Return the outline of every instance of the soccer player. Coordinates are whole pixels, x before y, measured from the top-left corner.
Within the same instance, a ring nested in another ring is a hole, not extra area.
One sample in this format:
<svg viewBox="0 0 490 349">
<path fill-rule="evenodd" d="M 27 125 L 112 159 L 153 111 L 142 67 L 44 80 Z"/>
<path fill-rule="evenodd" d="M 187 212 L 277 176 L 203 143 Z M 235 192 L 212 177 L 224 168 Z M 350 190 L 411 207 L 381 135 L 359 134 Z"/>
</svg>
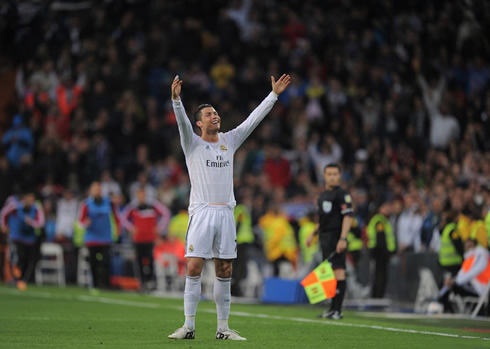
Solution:
<svg viewBox="0 0 490 349">
<path fill-rule="evenodd" d="M 338 320 L 342 319 L 341 309 L 346 287 L 345 275 L 346 259 L 347 236 L 351 228 L 353 217 L 352 199 L 348 192 L 340 187 L 341 171 L 339 164 L 329 164 L 324 168 L 325 190 L 318 198 L 319 228 L 312 233 L 308 238 L 307 245 L 310 245 L 313 238 L 316 234 L 319 234 L 320 245 L 322 250 L 323 258 L 329 258 L 337 281 L 337 287 L 336 294 L 331 303 L 330 310 L 321 314 L 320 317 Z"/>
<path fill-rule="evenodd" d="M 43 227 L 45 223 L 45 219 L 42 205 L 37 202 L 34 192 L 28 190 L 20 199 L 12 197 L 7 200 L 0 214 L 1 218 L 1 228 L 3 232 L 8 233 L 10 243 L 15 248 L 11 263 L 13 274 L 17 287 L 21 290 L 25 290 L 34 272 L 38 250 L 38 241 L 39 229 Z"/>
<path fill-rule="evenodd" d="M 277 81 L 271 76 L 272 91 L 250 115 L 247 119 L 236 128 L 226 133 L 220 133 L 221 118 L 216 110 L 209 104 L 200 105 L 194 115 L 195 121 L 201 132 L 200 138 L 193 131 L 193 127 L 186 114 L 180 96 L 182 82 L 177 75 L 171 86 L 173 108 L 177 119 L 179 132 L 191 183 L 188 229 L 186 239 L 187 272 L 184 295 L 185 324 L 168 337 L 174 339 L 193 339 L 195 335 L 195 316 L 201 293 L 201 273 L 206 259 L 214 258 L 216 277 L 214 288 L 214 297 L 216 302 L 218 323 L 216 335 L 216 339 L 247 340 L 228 327 L 228 320 L 230 311 L 232 262 L 237 256 L 236 229 L 234 218 L 234 208 L 236 204 L 233 191 L 233 156 L 235 152 L 273 107 L 278 97 L 290 84 L 290 75 L 283 74 Z"/>
<path fill-rule="evenodd" d="M 147 199 L 144 187 L 139 187 L 136 192 L 136 199 L 129 203 L 121 214 L 121 224 L 130 232 L 132 241 L 136 252 L 140 273 L 140 280 L 144 289 L 152 289 L 155 278 L 153 264 L 154 264 L 153 251 L 156 240 L 161 237 L 169 222 L 171 215 L 167 207 L 155 200 L 151 199 Z"/>
<path fill-rule="evenodd" d="M 85 233 L 84 240 L 89 252 L 89 260 L 91 268 L 93 283 L 94 288 L 110 288 L 110 248 L 118 236 L 119 230 L 119 218 L 118 209 L 114 203 L 108 197 L 102 196 L 101 184 L 97 180 L 91 184 L 88 198 L 81 202 L 79 210 L 78 224 L 85 229 Z"/>
</svg>

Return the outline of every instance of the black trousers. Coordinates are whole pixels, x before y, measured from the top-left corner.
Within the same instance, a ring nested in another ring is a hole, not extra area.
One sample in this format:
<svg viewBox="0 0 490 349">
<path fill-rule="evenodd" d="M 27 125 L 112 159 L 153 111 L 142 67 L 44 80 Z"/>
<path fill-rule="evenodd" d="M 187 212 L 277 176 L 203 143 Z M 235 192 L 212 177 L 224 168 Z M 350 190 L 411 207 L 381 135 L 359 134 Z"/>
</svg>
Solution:
<svg viewBox="0 0 490 349">
<path fill-rule="evenodd" d="M 5 267 L 5 261 L 7 248 L 7 244 L 6 244 L 0 242 L 0 282 L 3 282 L 5 279 L 5 275 L 4 271 Z"/>
<path fill-rule="evenodd" d="M 387 251 L 377 249 L 371 250 L 371 255 L 375 262 L 374 283 L 373 281 L 372 296 L 374 298 L 383 298 L 387 281 L 388 261 L 389 263 L 390 255 Z"/>
<path fill-rule="evenodd" d="M 97 288 L 110 288 L 110 245 L 101 245 L 97 246 L 88 246 L 89 254 L 89 261 L 91 269 L 93 281 L 93 286 Z"/>
<path fill-rule="evenodd" d="M 142 284 L 155 279 L 154 272 L 154 262 L 153 253 L 154 243 L 136 243 L 134 244 L 141 280 Z"/>
<path fill-rule="evenodd" d="M 233 265 L 232 273 L 231 294 L 235 296 L 239 297 L 244 296 L 240 287 L 240 282 L 245 278 L 247 269 L 248 253 L 248 249 L 250 244 L 246 243 L 247 244 L 237 244 L 237 258 L 234 260 Z"/>
<path fill-rule="evenodd" d="M 16 281 L 22 280 L 27 283 L 32 281 L 33 276 L 36 263 L 38 259 L 38 249 L 39 249 L 37 244 L 26 244 L 19 242 L 15 242 L 16 254 L 17 259 L 16 264 L 20 271 L 20 277 L 18 278 L 14 275 L 17 273 L 12 273 Z M 13 267 L 13 263 L 11 263 L 11 268 Z"/>
</svg>

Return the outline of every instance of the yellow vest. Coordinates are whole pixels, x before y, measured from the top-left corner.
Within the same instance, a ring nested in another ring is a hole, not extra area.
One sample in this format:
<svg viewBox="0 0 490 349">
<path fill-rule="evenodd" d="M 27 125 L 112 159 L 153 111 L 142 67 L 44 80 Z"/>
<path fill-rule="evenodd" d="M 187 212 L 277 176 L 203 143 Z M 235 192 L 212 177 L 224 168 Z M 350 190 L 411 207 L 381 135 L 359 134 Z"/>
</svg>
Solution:
<svg viewBox="0 0 490 349">
<path fill-rule="evenodd" d="M 391 224 L 387 218 L 379 213 L 372 217 L 369 223 L 367 228 L 368 242 L 368 248 L 375 248 L 377 244 L 377 240 L 376 236 L 379 229 L 383 229 L 385 236 L 386 246 L 389 252 L 395 252 L 396 248 L 395 235 L 394 237 L 393 228 Z"/>
<path fill-rule="evenodd" d="M 300 227 L 299 232 L 299 238 L 300 250 L 302 258 L 304 263 L 310 262 L 317 251 L 318 251 L 319 243 L 318 235 L 315 235 L 310 246 L 306 246 L 306 240 L 316 228 L 316 224 L 307 218 L 302 218 L 299 223 Z"/>
<path fill-rule="evenodd" d="M 475 220 L 477 221 L 473 221 L 470 225 L 470 238 L 478 241 L 478 244 L 485 248 L 487 248 L 488 244 L 488 239 L 487 234 L 483 220 Z"/>
<path fill-rule="evenodd" d="M 490 210 L 489 210 L 486 215 L 485 220 L 485 227 L 487 235 L 487 245 L 490 246 Z"/>
<path fill-rule="evenodd" d="M 283 256 L 292 262 L 296 262 L 297 250 L 297 246 L 293 230 L 287 219 L 281 216 L 274 216 L 272 217 L 268 217 L 267 225 L 263 227 L 264 233 L 264 243 L 265 253 L 268 260 L 273 261 Z"/>
<path fill-rule="evenodd" d="M 356 235 L 352 230 L 355 229 L 360 229 L 359 225 L 358 227 L 358 222 L 356 218 L 354 218 L 352 223 L 351 231 L 349 232 L 347 236 L 348 248 L 347 248 L 349 252 L 359 251 L 361 250 L 363 246 L 363 242 L 361 238 L 356 236 Z"/>
<path fill-rule="evenodd" d="M 450 223 L 445 226 L 441 235 L 441 246 L 439 252 L 439 262 L 442 267 L 462 265 L 463 260 L 462 256 L 458 252 L 452 241 L 451 235 L 454 231 L 458 235 L 457 226 L 455 223 Z"/>
<path fill-rule="evenodd" d="M 251 217 L 249 211 L 245 205 L 237 205 L 234 210 L 235 221 L 238 227 L 237 232 L 237 244 L 250 243 L 254 243 L 254 237 Z"/>
<path fill-rule="evenodd" d="M 178 214 L 171 218 L 169 225 L 168 231 L 168 235 L 175 237 L 181 242 L 185 243 L 187 229 L 189 218 L 188 212 L 182 209 Z"/>
<path fill-rule="evenodd" d="M 461 214 L 458 217 L 457 229 L 459 234 L 459 235 L 463 241 L 466 241 L 470 236 L 471 231 L 470 230 L 470 222 L 469 218 L 465 215 Z"/>
</svg>

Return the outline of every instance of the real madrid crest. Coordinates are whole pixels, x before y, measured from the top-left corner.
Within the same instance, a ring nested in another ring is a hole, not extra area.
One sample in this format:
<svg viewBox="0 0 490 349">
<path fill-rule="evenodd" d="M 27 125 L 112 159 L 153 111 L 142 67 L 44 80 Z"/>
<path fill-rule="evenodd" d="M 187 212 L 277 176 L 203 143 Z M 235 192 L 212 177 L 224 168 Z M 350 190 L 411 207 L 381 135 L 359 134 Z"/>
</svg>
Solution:
<svg viewBox="0 0 490 349">
<path fill-rule="evenodd" d="M 222 144 L 222 145 L 219 146 L 222 151 L 227 151 L 228 150 L 226 146 Z"/>
</svg>

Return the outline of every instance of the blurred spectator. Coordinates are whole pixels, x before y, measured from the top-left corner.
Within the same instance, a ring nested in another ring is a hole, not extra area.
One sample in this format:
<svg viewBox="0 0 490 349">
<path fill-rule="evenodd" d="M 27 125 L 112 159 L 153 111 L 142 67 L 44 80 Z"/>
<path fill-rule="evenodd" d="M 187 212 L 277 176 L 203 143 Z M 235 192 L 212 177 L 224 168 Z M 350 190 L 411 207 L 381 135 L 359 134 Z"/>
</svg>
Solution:
<svg viewBox="0 0 490 349">
<path fill-rule="evenodd" d="M 464 297 L 478 297 L 482 296 L 487 285 L 490 280 L 490 259 L 488 251 L 484 248 L 477 245 L 477 242 L 473 237 L 465 241 L 465 249 L 464 260 L 461 268 L 455 277 L 445 280 L 444 286 L 441 290 L 439 296 L 438 301 L 444 304 L 445 311 L 452 312 L 449 298 L 451 293 L 460 295 Z"/>
<path fill-rule="evenodd" d="M 265 152 L 264 171 L 268 178 L 269 183 L 274 187 L 286 187 L 289 185 L 291 177 L 290 172 L 290 166 L 288 160 L 283 157 L 281 153 L 281 149 L 279 144 L 273 144 L 265 147 Z"/>
<path fill-rule="evenodd" d="M 308 247 L 306 242 L 308 237 L 317 229 L 317 225 L 314 220 L 316 215 L 313 210 L 307 215 L 299 220 L 299 227 L 300 227 L 298 235 L 299 244 L 301 260 L 303 266 L 308 266 L 309 263 L 313 261 L 314 255 L 318 252 L 319 248 L 319 240 L 318 235 L 314 235 L 311 245 Z M 311 271 L 312 269 L 308 270 Z"/>
<path fill-rule="evenodd" d="M 312 137 L 310 142 L 308 146 L 308 152 L 311 158 L 314 165 L 317 183 L 323 183 L 324 174 L 323 176 L 325 166 L 331 163 L 340 163 L 342 156 L 342 151 L 340 146 L 335 140 L 333 136 L 329 135 L 324 136 L 318 144 L 318 134 L 316 134 L 316 137 Z"/>
<path fill-rule="evenodd" d="M 55 222 L 56 229 L 55 240 L 61 243 L 69 243 L 73 240 L 74 226 L 77 219 L 78 205 L 78 201 L 75 196 L 73 190 L 65 189 L 63 192 L 63 196 L 58 201 L 56 207 L 56 224 Z"/>
<path fill-rule="evenodd" d="M 3 183 L 0 187 L 0 205 L 3 205 L 8 197 L 11 195 L 14 189 L 13 187 L 14 183 L 14 173 L 10 167 L 6 157 L 4 156 L 0 156 L 0 183 Z"/>
<path fill-rule="evenodd" d="M 234 212 L 237 233 L 236 237 L 237 249 L 237 257 L 234 261 L 232 275 L 231 294 L 239 297 L 243 296 L 240 284 L 243 279 L 245 278 L 247 270 L 247 262 L 249 258 L 249 250 L 251 245 L 255 239 L 253 232 L 251 217 L 248 207 L 251 205 L 251 198 L 247 197 L 244 204 L 240 204 L 235 207 Z"/>
<path fill-rule="evenodd" d="M 439 255 L 439 263 L 442 268 L 452 276 L 455 276 L 459 270 L 463 261 L 464 249 L 464 241 L 457 227 L 459 218 L 455 210 L 442 212 L 440 228 L 441 231 Z"/>
<path fill-rule="evenodd" d="M 369 221 L 369 223 L 367 227 L 368 247 L 371 251 L 371 258 L 374 259 L 375 264 L 374 279 L 372 283 L 372 298 L 383 298 L 387 281 L 387 274 L 390 256 L 396 251 L 396 247 L 395 236 L 393 232 L 393 228 L 388 218 L 390 215 L 392 208 L 392 204 L 389 202 L 385 202 L 380 205 L 378 213 Z"/>
<path fill-rule="evenodd" d="M 421 242 L 424 250 L 429 250 L 427 249 L 433 248 L 433 241 L 435 237 L 434 234 L 438 234 L 437 229 L 441 222 L 441 214 L 443 210 L 444 206 L 444 202 L 441 198 L 435 197 L 432 201 L 430 210 L 426 213 L 424 218 L 421 230 Z"/>
<path fill-rule="evenodd" d="M 10 165 L 16 168 L 20 166 L 20 161 L 23 156 L 27 154 L 31 155 L 34 147 L 34 141 L 33 136 L 31 130 L 27 127 L 23 125 L 22 115 L 16 114 L 12 121 L 12 128 L 6 131 L 2 139 L 2 144 L 6 150 L 7 159 L 9 160 Z"/>
<path fill-rule="evenodd" d="M 129 188 L 129 192 L 130 200 L 133 201 L 137 200 L 137 194 L 136 196 L 137 191 L 141 188 L 145 191 L 145 197 L 149 200 L 156 200 L 157 196 L 157 192 L 154 186 L 149 183 L 147 173 L 143 171 L 138 175 L 138 179 L 131 184 Z"/>
<path fill-rule="evenodd" d="M 272 207 L 266 214 L 260 218 L 259 224 L 264 233 L 264 247 L 267 260 L 273 264 L 275 276 L 279 276 L 281 262 L 289 261 L 295 269 L 297 261 L 297 245 L 293 229 L 285 216 L 277 207 Z"/>
<path fill-rule="evenodd" d="M 20 290 L 25 290 L 27 283 L 31 282 L 39 253 L 38 254 L 39 229 L 44 227 L 45 221 L 44 213 L 41 205 L 37 203 L 33 191 L 24 193 L 20 200 L 14 199 L 8 200 L 3 207 L 0 215 L 2 231 L 9 235 L 9 242 L 15 247 L 12 259 L 10 260 L 13 278 L 16 282 L 17 286 Z"/>
<path fill-rule="evenodd" d="M 121 187 L 120 187 L 119 183 L 115 181 L 112 177 L 110 170 L 107 169 L 102 172 L 101 179 L 101 186 L 102 196 L 121 195 L 122 195 Z"/>
<path fill-rule="evenodd" d="M 422 216 L 420 214 L 418 205 L 411 194 L 404 195 L 404 207 L 397 222 L 397 227 L 396 234 L 398 245 L 398 252 L 402 253 L 405 252 L 421 252 L 421 230 L 423 222 Z"/>
<path fill-rule="evenodd" d="M 156 242 L 162 238 L 170 220 L 170 210 L 157 201 L 146 197 L 146 192 L 144 187 L 139 187 L 136 192 L 136 199 L 129 203 L 121 214 L 121 222 L 123 227 L 129 231 L 133 243 L 136 251 L 137 261 L 139 266 L 142 286 L 146 289 L 152 289 L 155 282 L 153 251 Z"/>
<path fill-rule="evenodd" d="M 100 182 L 93 182 L 90 188 L 89 197 L 81 202 L 79 210 L 78 224 L 85 229 L 85 233 L 84 242 L 89 251 L 89 259 L 92 275 L 94 288 L 110 288 L 110 246 L 117 240 L 119 232 L 119 216 L 117 207 L 110 202 L 109 198 L 102 195 Z"/>
<path fill-rule="evenodd" d="M 215 88 L 223 93 L 228 89 L 231 81 L 235 76 L 235 67 L 230 62 L 227 56 L 222 55 L 218 59 L 216 63 L 212 66 L 209 74 L 212 79 L 214 83 Z"/>
<path fill-rule="evenodd" d="M 48 242 L 52 242 L 55 240 L 56 230 L 56 209 L 54 201 L 48 198 L 43 200 L 42 207 L 44 212 L 45 220 L 43 239 Z"/>
</svg>

